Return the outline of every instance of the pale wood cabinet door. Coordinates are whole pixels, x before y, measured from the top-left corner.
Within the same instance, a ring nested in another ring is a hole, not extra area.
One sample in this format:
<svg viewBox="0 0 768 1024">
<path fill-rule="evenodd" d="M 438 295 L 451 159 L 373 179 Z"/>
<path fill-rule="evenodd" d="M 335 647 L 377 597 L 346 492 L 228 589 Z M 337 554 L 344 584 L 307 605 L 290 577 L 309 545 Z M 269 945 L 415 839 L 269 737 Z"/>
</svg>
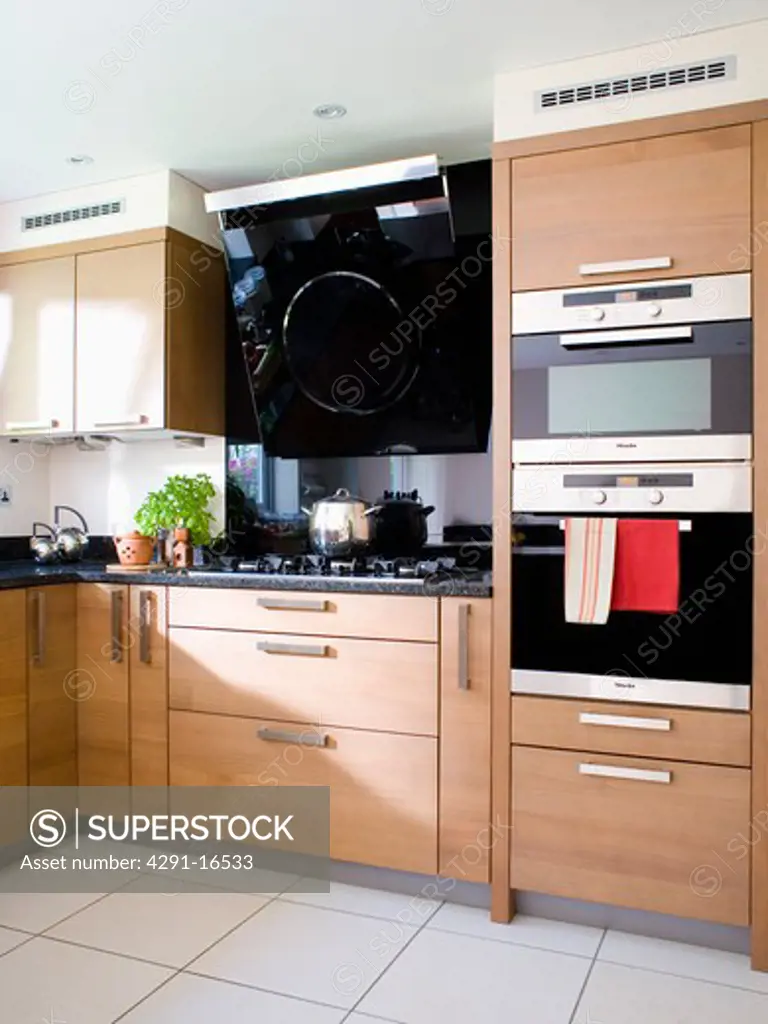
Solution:
<svg viewBox="0 0 768 1024">
<path fill-rule="evenodd" d="M 55 259 L 24 263 L 0 268 L 0 431 L 7 433 L 44 433 L 71 432 L 74 428 L 75 304 L 75 257 Z"/>
<path fill-rule="evenodd" d="M 29 659 L 29 785 L 34 786 L 73 786 L 77 784 L 77 705 L 80 694 L 76 665 L 76 584 L 66 584 L 27 590 L 27 627 Z"/>
<path fill-rule="evenodd" d="M 78 779 L 81 786 L 130 786 L 129 665 L 130 637 L 128 619 L 128 586 L 89 583 L 77 585 L 77 673 L 71 686 L 77 703 L 78 737 Z"/>
<path fill-rule="evenodd" d="M 26 596 L 23 590 L 0 591 L 0 786 L 24 786 L 28 784 L 26 636 Z"/>
<path fill-rule="evenodd" d="M 167 612 L 166 587 L 130 586 L 129 648 L 131 757 L 131 784 L 135 786 L 164 786 L 168 784 L 168 695 Z"/>
<path fill-rule="evenodd" d="M 441 874 L 469 881 L 489 882 L 489 853 L 495 841 L 506 841 L 506 836 L 497 836 L 490 823 L 491 774 L 490 723 L 491 662 L 491 600 L 456 597 L 441 599 L 441 665 L 439 859 Z"/>
<path fill-rule="evenodd" d="M 165 278 L 166 247 L 163 241 L 85 254 L 77 257 L 77 365 L 77 430 L 104 432 L 165 427 L 165 331 L 166 307 L 173 304 L 173 283 Z"/>
<path fill-rule="evenodd" d="M 751 267 L 751 126 L 743 125 L 515 159 L 512 166 L 513 239 L 512 244 L 512 287 L 514 292 L 584 285 L 748 271 Z M 654 263 L 643 270 L 643 261 Z"/>
<path fill-rule="evenodd" d="M 512 764 L 511 884 L 513 888 L 740 926 L 749 925 L 750 833 L 750 771 L 746 769 L 514 746 Z"/>
</svg>

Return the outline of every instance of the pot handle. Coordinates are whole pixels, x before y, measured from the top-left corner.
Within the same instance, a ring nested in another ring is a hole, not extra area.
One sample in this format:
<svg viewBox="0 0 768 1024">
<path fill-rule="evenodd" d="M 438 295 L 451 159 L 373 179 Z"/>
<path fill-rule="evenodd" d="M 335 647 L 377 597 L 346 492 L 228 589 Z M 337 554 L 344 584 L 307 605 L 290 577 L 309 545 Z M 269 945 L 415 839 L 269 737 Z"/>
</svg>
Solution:
<svg viewBox="0 0 768 1024">
<path fill-rule="evenodd" d="M 375 505 L 363 511 L 363 515 L 366 516 L 376 515 L 383 510 L 383 505 Z"/>
<path fill-rule="evenodd" d="M 435 510 L 435 506 L 428 505 L 430 506 L 425 506 L 422 510 L 423 514 L 425 518 L 432 514 Z"/>
<path fill-rule="evenodd" d="M 49 533 L 51 537 L 55 537 L 56 532 L 55 529 L 48 524 L 40 521 L 34 521 L 32 527 L 32 537 L 38 537 L 38 527 L 42 527 L 46 529 Z"/>
<path fill-rule="evenodd" d="M 90 532 L 86 521 L 82 515 L 73 507 L 66 505 L 58 505 L 54 507 L 54 520 L 57 527 L 60 526 L 60 511 L 67 511 L 73 514 L 80 522 L 82 528 L 85 533 Z"/>
</svg>

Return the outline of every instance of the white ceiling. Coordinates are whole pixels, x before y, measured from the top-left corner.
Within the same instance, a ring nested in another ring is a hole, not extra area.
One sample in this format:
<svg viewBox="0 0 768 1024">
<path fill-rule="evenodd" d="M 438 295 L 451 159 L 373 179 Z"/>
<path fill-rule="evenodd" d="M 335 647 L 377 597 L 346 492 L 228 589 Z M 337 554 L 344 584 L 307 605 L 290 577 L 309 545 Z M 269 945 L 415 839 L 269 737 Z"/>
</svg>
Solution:
<svg viewBox="0 0 768 1024">
<path fill-rule="evenodd" d="M 492 135 L 493 74 L 658 41 L 686 24 L 709 29 L 760 19 L 768 14 L 765 0 L 514 0 L 232 0 L 80 0 L 75 4 L 43 0 L 6 7 L 0 42 L 0 201 L 172 167 L 208 188 L 226 187 L 298 172 L 297 155 L 308 171 L 435 151 L 448 161 L 487 154 Z M 350 112 L 342 122 L 322 123 L 312 116 L 312 107 L 325 102 L 343 102 Z M 94 164 L 73 168 L 64 159 L 77 153 L 91 154 Z M 311 142 L 322 129 L 323 153 Z"/>
</svg>

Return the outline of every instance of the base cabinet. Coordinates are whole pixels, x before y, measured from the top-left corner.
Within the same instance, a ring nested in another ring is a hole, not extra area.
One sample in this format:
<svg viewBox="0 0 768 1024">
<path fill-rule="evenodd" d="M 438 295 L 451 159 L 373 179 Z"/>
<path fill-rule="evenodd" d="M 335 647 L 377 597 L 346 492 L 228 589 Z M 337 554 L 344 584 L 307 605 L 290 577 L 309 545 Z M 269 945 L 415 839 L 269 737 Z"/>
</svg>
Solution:
<svg viewBox="0 0 768 1024">
<path fill-rule="evenodd" d="M 512 756 L 512 794 L 511 885 L 515 888 L 740 926 L 749 925 L 750 835 L 750 772 L 745 769 L 565 751 L 515 747 Z"/>
<path fill-rule="evenodd" d="M 80 786 L 130 786 L 129 664 L 128 587 L 97 583 L 78 584 L 77 599 L 77 648 L 78 670 L 73 690 L 77 705 L 78 739 L 78 781 Z"/>
<path fill-rule="evenodd" d="M 0 785 L 11 786 L 24 786 L 28 784 L 27 690 L 26 609 L 26 596 L 23 590 L 0 591 Z"/>
<path fill-rule="evenodd" d="M 78 697 L 85 694 L 76 671 L 76 613 L 77 593 L 76 584 L 66 584 L 27 590 L 28 691 L 29 785 L 34 786 L 73 786 L 77 784 L 77 715 Z"/>
<path fill-rule="evenodd" d="M 331 819 L 331 858 L 422 874 L 434 874 L 437 869 L 437 740 L 429 737 L 388 734 L 352 729 L 333 728 L 178 711 L 170 712 L 170 784 L 206 786 L 285 785 L 330 787 Z"/>
<path fill-rule="evenodd" d="M 490 874 L 489 854 L 494 842 L 499 841 L 490 824 L 491 776 L 490 725 L 491 658 L 491 602 L 486 599 L 457 598 L 441 599 L 440 789 L 439 874 L 465 881 L 488 883 Z"/>
<path fill-rule="evenodd" d="M 131 586 L 130 590 L 129 647 L 129 699 L 131 784 L 135 786 L 164 786 L 168 784 L 168 709 L 167 590 L 163 587 Z"/>
</svg>

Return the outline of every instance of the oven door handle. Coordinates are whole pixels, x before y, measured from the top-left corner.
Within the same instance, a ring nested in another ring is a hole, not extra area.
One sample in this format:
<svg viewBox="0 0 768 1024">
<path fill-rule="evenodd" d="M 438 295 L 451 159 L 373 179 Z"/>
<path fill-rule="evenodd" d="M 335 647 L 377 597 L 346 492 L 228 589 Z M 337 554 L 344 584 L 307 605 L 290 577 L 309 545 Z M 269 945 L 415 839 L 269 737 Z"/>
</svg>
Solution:
<svg viewBox="0 0 768 1024">
<path fill-rule="evenodd" d="M 694 327 L 690 325 L 675 326 L 643 327 L 601 331 L 589 331 L 560 334 L 560 345 L 565 348 L 605 346 L 605 347 L 641 344 L 654 344 L 663 345 L 684 341 L 693 342 Z"/>
</svg>

